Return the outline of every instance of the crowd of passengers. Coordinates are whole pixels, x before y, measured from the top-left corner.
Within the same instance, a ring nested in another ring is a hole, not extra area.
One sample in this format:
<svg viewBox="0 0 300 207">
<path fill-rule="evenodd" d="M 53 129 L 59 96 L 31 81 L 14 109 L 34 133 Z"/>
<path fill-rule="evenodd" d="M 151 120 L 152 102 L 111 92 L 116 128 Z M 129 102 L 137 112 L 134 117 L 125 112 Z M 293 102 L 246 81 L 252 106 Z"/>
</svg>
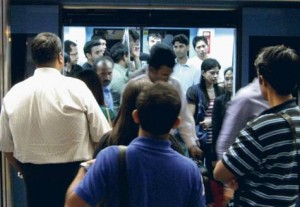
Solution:
<svg viewBox="0 0 300 207">
<path fill-rule="evenodd" d="M 53 162 L 47 162 L 43 170 L 34 165 L 44 164 L 43 160 L 32 164 L 20 159 L 34 159 L 26 156 L 25 152 L 16 153 L 17 146 L 3 137 L 14 137 L 14 129 L 9 128 L 10 113 L 16 108 L 4 109 L 4 101 L 1 112 L 1 126 L 0 149 L 19 172 L 24 175 L 29 206 L 41 206 L 41 200 L 35 197 L 47 198 L 38 186 L 43 185 L 56 189 L 48 179 L 44 185 L 41 181 L 48 178 L 40 175 L 48 171 L 55 177 L 69 174 L 60 191 L 56 192 L 58 203 L 65 203 L 65 206 L 94 206 L 100 203 L 107 206 L 128 205 L 123 203 L 123 191 L 116 187 L 122 182 L 116 169 L 122 169 L 120 165 L 116 167 L 113 158 L 120 162 L 119 148 L 108 148 L 113 145 L 128 145 L 126 165 L 135 169 L 128 170 L 128 187 L 133 182 L 143 180 L 140 186 L 135 184 L 132 190 L 127 188 L 124 200 L 132 206 L 201 206 L 214 207 L 237 206 L 293 206 L 296 202 L 299 185 L 299 167 L 297 141 L 299 137 L 300 116 L 298 107 L 292 95 L 299 81 L 300 60 L 295 51 L 282 45 L 264 48 L 258 55 L 255 62 L 257 77 L 233 96 L 233 84 L 234 72 L 232 67 L 223 69 L 220 75 L 221 66 L 217 59 L 209 56 L 209 43 L 205 36 L 195 36 L 192 42 L 197 56 L 189 58 L 189 40 L 186 35 L 180 34 L 166 38 L 158 33 L 150 33 L 147 38 L 149 54 L 140 52 L 140 37 L 136 31 L 130 29 L 128 41 L 121 41 L 108 48 L 105 36 L 93 36 L 91 40 L 85 43 L 84 48 L 77 48 L 77 44 L 70 40 L 64 41 L 61 75 L 68 78 L 58 84 L 74 85 L 69 89 L 61 85 L 62 94 L 72 89 L 71 96 L 80 96 L 79 93 L 86 93 L 86 100 L 78 105 L 85 105 L 91 95 L 96 102 L 100 115 L 94 116 L 90 109 L 97 110 L 92 103 L 84 113 L 90 122 L 84 131 L 78 123 L 78 129 L 94 135 L 101 134 L 96 140 L 96 145 L 87 151 L 97 160 L 79 159 L 83 169 L 73 174 L 78 162 L 71 163 L 67 168 L 62 168 L 57 172 L 47 165 Z M 50 60 L 51 64 L 33 52 L 33 59 L 37 64 L 37 73 L 43 74 L 41 68 L 56 68 L 60 60 Z M 167 155 L 155 154 L 161 158 L 150 156 L 149 150 L 166 150 L 164 143 L 158 143 L 156 139 L 149 142 L 137 137 L 158 137 L 165 140 L 170 144 Z M 82 66 L 77 64 L 80 49 L 82 49 L 87 60 Z M 43 33 L 36 37 L 35 41 L 45 41 L 53 34 Z M 34 121 L 39 129 L 38 133 L 42 134 L 41 118 Z M 87 85 L 87 90 L 76 86 L 78 79 Z M 42 47 L 34 42 L 31 50 L 43 51 Z M 12 101 L 12 96 L 18 94 L 16 89 L 4 100 Z M 82 117 L 73 119 L 70 130 L 77 121 L 82 123 Z M 45 147 L 44 155 L 52 151 L 50 147 Z M 56 112 L 54 108 L 47 108 L 48 114 Z M 141 197 L 131 195 L 132 191 L 140 193 Z M 139 160 L 133 157 L 133 153 L 139 153 Z M 52 163 L 65 163 L 59 158 Z M 59 113 L 68 113 L 68 106 Z M 57 131 L 66 131 L 57 124 Z M 55 96 L 45 95 L 46 101 Z M 113 201 L 116 195 L 120 196 L 120 200 Z M 63 146 L 56 154 L 63 153 Z M 47 87 L 47 93 L 54 93 Z M 29 149 L 40 145 L 30 145 Z M 146 170 L 143 162 L 148 163 Z M 37 179 L 31 173 L 39 175 Z M 23 133 L 17 130 L 16 135 Z M 185 170 L 174 170 L 182 167 Z M 41 104 L 36 100 L 37 107 Z M 131 163 L 138 162 L 134 167 Z M 97 130 L 97 124 L 102 126 Z M 162 186 L 166 181 L 168 186 Z M 66 102 L 71 101 L 64 97 Z M 197 172 L 193 171 L 196 165 Z M 51 146 L 51 141 L 46 143 Z M 168 126 L 163 125 L 170 122 Z"/>
</svg>

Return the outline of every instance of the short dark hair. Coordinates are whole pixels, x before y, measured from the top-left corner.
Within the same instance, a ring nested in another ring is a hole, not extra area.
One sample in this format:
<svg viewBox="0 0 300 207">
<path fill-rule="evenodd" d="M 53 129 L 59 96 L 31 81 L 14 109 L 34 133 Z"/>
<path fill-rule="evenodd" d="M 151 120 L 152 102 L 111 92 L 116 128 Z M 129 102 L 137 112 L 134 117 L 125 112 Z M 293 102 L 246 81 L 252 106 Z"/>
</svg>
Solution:
<svg viewBox="0 0 300 207">
<path fill-rule="evenodd" d="M 110 54 L 114 62 L 117 63 L 122 59 L 124 55 L 128 55 L 128 49 L 125 45 L 120 42 L 119 42 L 115 44 L 111 47 Z"/>
<path fill-rule="evenodd" d="M 75 47 L 78 45 L 76 43 L 70 40 L 66 40 L 65 42 L 64 40 L 64 52 L 68 54 L 69 56 L 71 51 L 71 49 L 72 51 L 71 46 Z"/>
<path fill-rule="evenodd" d="M 175 64 L 175 57 L 176 57 L 173 50 L 170 47 L 163 43 L 160 43 L 156 44 L 152 47 L 150 52 L 150 56 L 148 60 L 149 67 L 153 67 L 156 71 L 157 70 L 162 66 L 167 66 L 171 68 L 173 68 Z"/>
<path fill-rule="evenodd" d="M 140 36 L 136 30 L 129 30 L 129 33 L 130 37 L 134 40 L 132 41 L 136 41 L 140 39 Z"/>
<path fill-rule="evenodd" d="M 95 40 L 90 40 L 92 41 L 87 41 L 84 46 L 83 51 L 84 49 L 84 54 L 88 53 L 90 54 L 93 47 L 98 46 L 100 46 L 100 42 Z"/>
<path fill-rule="evenodd" d="M 35 37 L 31 46 L 32 60 L 33 58 L 34 63 L 38 65 L 43 64 L 47 64 L 51 63 L 57 59 L 59 55 L 62 51 L 62 44 L 60 38 L 56 35 L 52 33 L 44 32 L 46 33 L 41 33 L 39 34 Z"/>
<path fill-rule="evenodd" d="M 183 34 L 179 34 L 177 35 L 173 38 L 172 43 L 174 46 L 175 42 L 183 43 L 181 44 L 189 45 L 189 40 L 187 36 Z"/>
<path fill-rule="evenodd" d="M 279 45 L 275 46 L 272 46 L 264 48 L 262 50 L 255 61 L 255 66 L 259 75 L 262 75 L 279 95 L 287 95 L 291 94 L 299 82 L 300 78 L 299 79 L 300 73 L 300 61 L 299 57 L 296 52 L 296 51 L 283 45 Z"/>
<path fill-rule="evenodd" d="M 148 132 L 152 135 L 163 135 L 169 132 L 172 128 L 179 114 L 181 107 L 181 100 L 178 92 L 171 84 L 161 82 L 157 82 L 144 89 L 138 97 L 136 107 L 138 112 L 140 127 L 144 130 Z"/>
<path fill-rule="evenodd" d="M 208 45 L 208 41 L 206 37 L 204 36 L 198 36 L 194 37 L 192 42 L 193 46 L 193 48 L 195 48 L 197 43 L 200 41 L 202 41 L 207 45 Z"/>
</svg>

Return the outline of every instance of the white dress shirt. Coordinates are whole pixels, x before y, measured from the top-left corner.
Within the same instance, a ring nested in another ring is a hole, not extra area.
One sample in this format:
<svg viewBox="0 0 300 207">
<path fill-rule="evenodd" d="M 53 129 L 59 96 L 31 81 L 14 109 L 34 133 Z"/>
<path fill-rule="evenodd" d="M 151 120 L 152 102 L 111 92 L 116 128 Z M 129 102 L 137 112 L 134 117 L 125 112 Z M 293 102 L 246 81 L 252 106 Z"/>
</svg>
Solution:
<svg viewBox="0 0 300 207">
<path fill-rule="evenodd" d="M 180 64 L 177 59 L 175 61 L 176 63 L 173 69 L 173 73 L 172 73 L 171 77 L 175 79 L 180 83 L 182 91 L 182 94 L 185 96 L 187 90 L 190 86 L 195 85 L 200 83 L 200 75 L 198 71 L 188 63 L 188 61 L 184 64 Z"/>
<path fill-rule="evenodd" d="M 43 164 L 48 163 L 63 163 L 91 159 L 94 150 L 92 142 L 98 142 L 104 133 L 110 130 L 110 126 L 91 92 L 83 82 L 77 79 L 63 76 L 57 69 L 51 68 L 37 68 L 33 76 L 15 85 L 7 94 L 3 100 L 0 121 L 0 150 L 4 152 L 13 152 L 16 159 L 23 163 Z"/>
</svg>

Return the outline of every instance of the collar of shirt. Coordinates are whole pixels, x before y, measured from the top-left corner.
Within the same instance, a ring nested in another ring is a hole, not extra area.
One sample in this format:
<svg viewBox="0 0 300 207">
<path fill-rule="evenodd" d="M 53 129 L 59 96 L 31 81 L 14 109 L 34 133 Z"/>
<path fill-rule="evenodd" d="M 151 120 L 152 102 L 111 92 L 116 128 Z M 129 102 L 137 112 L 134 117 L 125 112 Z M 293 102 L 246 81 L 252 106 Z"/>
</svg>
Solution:
<svg viewBox="0 0 300 207">
<path fill-rule="evenodd" d="M 188 59 L 187 59 L 186 63 L 183 64 L 179 63 L 178 59 L 176 57 L 175 62 L 175 63 L 181 65 L 181 66 L 190 67 L 190 65 Z M 175 64 L 175 66 L 176 66 L 176 65 Z"/>
<path fill-rule="evenodd" d="M 54 68 L 48 68 L 44 67 L 46 68 L 39 68 L 35 69 L 34 74 L 34 76 L 47 75 L 61 75 L 60 71 L 58 69 Z"/>
<path fill-rule="evenodd" d="M 171 148 L 171 142 L 168 140 L 162 140 L 157 138 L 151 137 L 138 137 L 136 138 L 129 144 L 142 146 L 149 147 L 155 149 L 166 149 Z"/>
<path fill-rule="evenodd" d="M 103 87 L 103 92 L 105 93 L 109 93 L 111 91 L 107 88 L 109 87 Z"/>
<path fill-rule="evenodd" d="M 291 99 L 290 99 L 283 103 L 278 105 L 266 110 L 265 111 L 261 113 L 261 115 L 273 113 L 277 113 L 283 110 L 291 108 L 297 107 L 296 100 L 297 99 L 293 98 Z"/>
</svg>

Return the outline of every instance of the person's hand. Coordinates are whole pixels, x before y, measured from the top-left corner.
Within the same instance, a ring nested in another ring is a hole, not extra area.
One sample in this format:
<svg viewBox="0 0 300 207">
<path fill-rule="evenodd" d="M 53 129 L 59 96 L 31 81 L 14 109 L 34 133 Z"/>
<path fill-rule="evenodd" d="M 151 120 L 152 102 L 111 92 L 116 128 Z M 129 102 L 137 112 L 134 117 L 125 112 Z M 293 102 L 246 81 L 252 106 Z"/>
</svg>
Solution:
<svg viewBox="0 0 300 207">
<path fill-rule="evenodd" d="M 202 151 L 197 145 L 194 145 L 190 147 L 189 150 L 190 156 L 195 159 L 201 159 L 202 157 L 203 152 Z"/>
<path fill-rule="evenodd" d="M 92 159 L 85 162 L 89 164 L 92 165 L 95 161 L 97 159 Z"/>
<path fill-rule="evenodd" d="M 204 130 L 206 130 L 211 127 L 211 122 L 212 122 L 211 118 L 205 118 L 204 121 L 200 122 L 199 123 Z"/>
<path fill-rule="evenodd" d="M 239 184 L 237 180 L 235 179 L 236 178 L 232 179 L 225 183 L 226 187 L 227 187 L 235 191 L 236 190 L 239 188 Z"/>
</svg>

